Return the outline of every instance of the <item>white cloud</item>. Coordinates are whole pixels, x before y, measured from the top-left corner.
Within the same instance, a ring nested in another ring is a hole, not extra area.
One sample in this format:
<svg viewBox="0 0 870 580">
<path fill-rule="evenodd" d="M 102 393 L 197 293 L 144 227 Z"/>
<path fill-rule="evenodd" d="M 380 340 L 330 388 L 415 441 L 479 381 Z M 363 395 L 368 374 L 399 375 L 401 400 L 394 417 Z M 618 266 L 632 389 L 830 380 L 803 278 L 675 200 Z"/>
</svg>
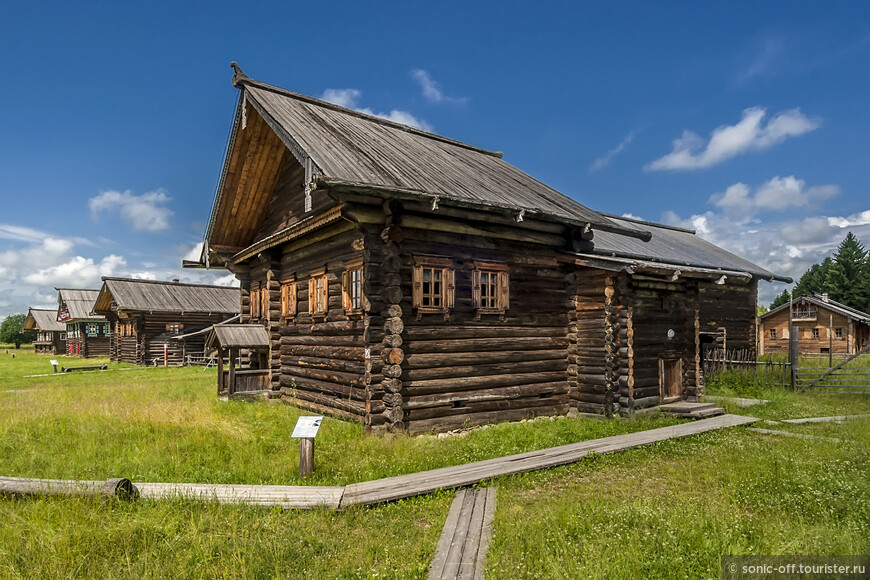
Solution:
<svg viewBox="0 0 870 580">
<path fill-rule="evenodd" d="M 200 243 L 195 244 L 192 248 L 183 255 L 183 260 L 196 261 L 200 259 L 202 252 L 203 242 L 198 242 Z"/>
<path fill-rule="evenodd" d="M 358 104 L 362 94 L 359 90 L 350 88 L 340 89 L 334 89 L 328 88 L 320 95 L 320 99 L 347 108 L 352 109 L 365 114 L 378 117 L 430 132 L 434 129 L 424 120 L 416 117 L 412 114 L 406 111 L 394 109 L 389 112 L 376 112 L 372 109 L 367 107 L 359 107 Z"/>
<path fill-rule="evenodd" d="M 454 103 L 463 103 L 468 99 L 452 97 L 445 95 L 441 89 L 439 84 L 433 79 L 428 71 L 421 69 L 412 69 L 411 74 L 412 78 L 420 85 L 424 98 L 433 103 L 449 102 Z"/>
<path fill-rule="evenodd" d="M 596 172 L 608 166 L 614 157 L 623 151 L 632 141 L 636 135 L 636 131 L 631 131 L 617 146 L 609 150 L 602 156 L 596 159 L 590 167 L 590 172 Z"/>
<path fill-rule="evenodd" d="M 101 276 L 116 276 L 120 270 L 126 266 L 126 260 L 121 256 L 112 254 L 95 263 L 94 259 L 76 256 L 65 262 L 57 265 L 25 274 L 21 277 L 25 283 L 40 286 L 70 287 L 75 288 L 98 288 L 101 284 Z"/>
<path fill-rule="evenodd" d="M 797 109 L 780 112 L 769 120 L 765 126 L 762 122 L 767 111 L 759 106 L 743 110 L 742 119 L 734 125 L 721 126 L 715 129 L 707 141 L 691 131 L 685 130 L 680 138 L 674 140 L 672 152 L 646 165 L 644 169 L 648 171 L 669 170 L 690 170 L 710 167 L 747 152 L 767 149 L 786 140 L 812 131 L 820 127 L 820 121 L 807 118 Z"/>
<path fill-rule="evenodd" d="M 136 196 L 128 190 L 121 192 L 113 190 L 102 192 L 89 200 L 89 206 L 93 218 L 96 222 L 102 212 L 119 212 L 120 216 L 137 230 L 157 231 L 169 229 L 169 218 L 175 213 L 165 206 L 171 199 L 162 188 Z"/>
<path fill-rule="evenodd" d="M 728 187 L 725 192 L 712 195 L 708 201 L 731 215 L 737 217 L 742 216 L 745 222 L 761 212 L 782 211 L 809 208 L 840 193 L 840 188 L 835 185 L 826 185 L 807 187 L 806 182 L 792 175 L 784 177 L 776 176 L 757 188 L 754 192 L 749 186 L 743 183 L 737 183 Z"/>
<path fill-rule="evenodd" d="M 847 216 L 810 215 L 797 219 L 778 217 L 785 214 L 772 214 L 764 219 L 749 220 L 738 212 L 728 211 L 721 207 L 716 210 L 684 217 L 670 211 L 662 215 L 663 223 L 694 229 L 699 236 L 778 275 L 789 276 L 796 280 L 811 266 L 833 253 L 848 231 L 852 231 L 860 240 L 870 243 L 870 209 Z M 742 184 L 736 184 L 730 188 L 731 209 L 745 203 L 754 206 L 757 195 L 743 193 L 750 188 Z M 782 283 L 759 284 L 759 303 L 768 304 L 786 285 Z M 801 187 L 797 189 L 800 199 L 805 199 L 810 188 Z M 809 202 L 803 205 L 803 211 L 810 212 L 812 207 Z M 783 190 L 794 189 L 792 185 L 784 185 Z"/>
<path fill-rule="evenodd" d="M 753 60 L 747 68 L 740 73 L 738 81 L 745 82 L 757 77 L 767 75 L 772 71 L 774 63 L 778 60 L 784 49 L 784 41 L 780 38 L 769 38 L 764 41 L 763 45 L 755 55 Z"/>
</svg>

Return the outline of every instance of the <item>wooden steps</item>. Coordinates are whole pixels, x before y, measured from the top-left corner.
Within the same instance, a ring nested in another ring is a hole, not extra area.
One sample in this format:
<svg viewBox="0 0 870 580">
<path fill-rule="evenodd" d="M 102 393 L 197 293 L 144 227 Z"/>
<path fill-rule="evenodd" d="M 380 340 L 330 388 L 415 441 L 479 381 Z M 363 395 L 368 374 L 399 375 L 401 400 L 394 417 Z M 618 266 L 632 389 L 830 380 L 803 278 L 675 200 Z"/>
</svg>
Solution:
<svg viewBox="0 0 870 580">
<path fill-rule="evenodd" d="M 662 412 L 670 414 L 681 418 L 698 419 L 704 419 L 724 415 L 727 411 L 723 408 L 719 407 L 714 403 L 706 403 L 682 401 L 662 405 L 657 408 Z"/>
<path fill-rule="evenodd" d="M 484 488 L 482 489 L 463 489 L 458 491 L 452 504 L 436 549 L 436 554 L 430 566 L 428 580 L 457 579 L 470 580 L 483 578 L 483 566 L 491 535 L 496 496 L 496 488 Z"/>
</svg>

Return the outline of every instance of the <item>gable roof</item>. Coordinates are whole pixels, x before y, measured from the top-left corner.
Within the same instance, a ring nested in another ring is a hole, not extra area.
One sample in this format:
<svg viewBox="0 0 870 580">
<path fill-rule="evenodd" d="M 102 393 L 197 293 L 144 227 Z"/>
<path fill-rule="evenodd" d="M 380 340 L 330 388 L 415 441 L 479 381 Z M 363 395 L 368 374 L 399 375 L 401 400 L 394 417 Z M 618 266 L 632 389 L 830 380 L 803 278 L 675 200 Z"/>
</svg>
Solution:
<svg viewBox="0 0 870 580">
<path fill-rule="evenodd" d="M 214 346 L 216 340 L 218 345 L 224 348 L 257 348 L 268 347 L 269 341 L 268 333 L 262 325 L 254 324 L 217 324 L 212 327 L 213 334 L 210 334 L 206 341 L 208 347 Z"/>
<path fill-rule="evenodd" d="M 818 294 L 800 296 L 793 298 L 791 302 L 796 303 L 805 301 L 843 316 L 855 321 L 870 325 L 870 314 L 858 310 Z M 760 316 L 759 319 L 764 319 L 774 314 L 789 308 L 789 302 L 776 308 Z"/>
<path fill-rule="evenodd" d="M 605 214 L 618 224 L 633 225 L 650 231 L 652 236 L 649 242 L 643 242 L 639 240 L 606 232 L 596 232 L 593 240 L 594 246 L 593 254 L 623 258 L 632 258 L 652 262 L 682 266 L 737 272 L 744 272 L 760 279 L 792 282 L 791 278 L 778 275 L 721 248 L 699 237 L 691 230 L 630 218 L 621 217 Z"/>
<path fill-rule="evenodd" d="M 502 160 L 500 154 L 249 79 L 233 63 L 236 72 L 232 82 L 242 91 L 225 163 L 206 234 L 206 246 L 210 245 L 219 216 L 266 210 L 262 203 L 250 209 L 242 208 L 238 200 L 228 200 L 234 207 L 221 211 L 226 186 L 230 175 L 245 171 L 233 157 L 236 139 L 245 123 L 250 106 L 269 128 L 261 132 L 258 119 L 247 120 L 256 123 L 253 147 L 262 147 L 276 137 L 305 169 L 305 185 L 336 190 L 364 189 L 398 197 L 423 198 L 438 203 L 501 210 L 559 222 L 585 226 L 647 239 L 649 233 L 631 225 L 618 224 L 557 191 Z M 278 155 L 269 149 L 257 174 L 244 182 L 259 191 L 274 181 L 274 176 L 264 174 L 263 165 L 275 168 Z M 221 220 L 221 229 L 229 227 Z"/>
<path fill-rule="evenodd" d="M 190 284 L 171 282 L 109 277 L 104 277 L 102 287 L 93 307 L 93 312 L 109 313 L 114 305 L 118 310 L 152 312 L 195 313 L 224 313 L 230 315 L 238 313 L 240 306 L 240 290 L 236 287 Z"/>
<path fill-rule="evenodd" d="M 59 306 L 57 318 L 60 321 L 67 322 L 77 320 L 97 320 L 105 318 L 100 315 L 90 314 L 100 290 L 82 289 L 75 289 L 55 288 L 58 292 L 58 302 Z M 66 305 L 68 317 L 64 318 L 64 313 L 61 306 Z"/>
<path fill-rule="evenodd" d="M 66 324 L 57 321 L 57 309 L 42 309 L 30 308 L 27 315 L 23 328 L 25 330 L 32 330 L 45 332 L 58 331 L 66 331 Z"/>
</svg>

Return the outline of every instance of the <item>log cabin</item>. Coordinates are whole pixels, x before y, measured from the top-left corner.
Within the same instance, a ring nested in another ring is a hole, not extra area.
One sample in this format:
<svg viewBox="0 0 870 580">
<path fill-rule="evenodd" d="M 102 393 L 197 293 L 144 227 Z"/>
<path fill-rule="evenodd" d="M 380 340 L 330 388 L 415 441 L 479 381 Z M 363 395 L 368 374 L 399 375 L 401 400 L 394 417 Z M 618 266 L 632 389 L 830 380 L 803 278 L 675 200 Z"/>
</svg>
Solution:
<svg viewBox="0 0 870 580">
<path fill-rule="evenodd" d="M 797 337 L 798 354 L 835 354 L 846 355 L 855 354 L 870 344 L 870 314 L 856 310 L 829 298 L 827 294 L 814 294 L 806 296 L 801 296 L 793 299 L 791 308 L 792 326 Z M 758 317 L 758 354 L 789 353 L 789 325 L 790 305 L 787 303 Z"/>
<path fill-rule="evenodd" d="M 141 365 L 181 366 L 185 363 L 186 349 L 190 348 L 197 354 L 203 353 L 205 336 L 182 342 L 169 340 L 184 333 L 189 334 L 237 315 L 240 307 L 239 288 L 181 283 L 176 279 L 169 282 L 111 277 L 102 277 L 103 284 L 94 303 L 93 313 L 105 316 L 112 329 L 109 355 L 111 360 Z"/>
<path fill-rule="evenodd" d="M 109 356 L 110 332 L 108 323 L 103 316 L 91 314 L 92 308 L 100 290 L 82 289 L 73 289 L 55 288 L 58 292 L 58 307 L 56 320 L 66 325 L 67 349 L 67 354 L 74 356 L 86 357 Z"/>
<path fill-rule="evenodd" d="M 186 267 L 226 267 L 241 283 L 241 323 L 262 325 L 268 339 L 264 359 L 271 391 L 283 400 L 315 412 L 362 421 L 368 429 L 411 432 L 440 431 L 479 424 L 578 411 L 630 415 L 668 402 L 697 399 L 700 394 L 700 312 L 702 291 L 727 281 L 743 285 L 777 276 L 697 238 L 687 231 L 605 216 L 548 187 L 501 159 L 503 155 L 252 80 L 234 64 L 233 83 L 241 92 L 200 260 Z M 755 310 L 740 324 L 751 327 Z"/>
<path fill-rule="evenodd" d="M 36 339 L 33 343 L 35 354 L 49 354 L 66 353 L 66 325 L 57 321 L 57 309 L 45 309 L 29 308 L 22 330 L 35 333 Z"/>
</svg>

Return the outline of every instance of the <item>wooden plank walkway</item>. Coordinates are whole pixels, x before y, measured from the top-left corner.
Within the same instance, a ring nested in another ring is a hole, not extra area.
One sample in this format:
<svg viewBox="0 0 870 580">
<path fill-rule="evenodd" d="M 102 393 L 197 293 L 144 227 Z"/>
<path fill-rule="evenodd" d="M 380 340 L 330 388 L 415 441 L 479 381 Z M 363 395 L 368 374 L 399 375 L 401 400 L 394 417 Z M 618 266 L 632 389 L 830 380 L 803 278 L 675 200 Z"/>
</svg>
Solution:
<svg viewBox="0 0 870 580">
<path fill-rule="evenodd" d="M 821 440 L 839 443 L 844 441 L 838 438 L 836 438 L 807 434 L 759 428 L 749 428 L 750 431 L 756 432 L 764 434 L 777 435 L 798 438 Z"/>
<path fill-rule="evenodd" d="M 372 504 L 391 501 L 429 493 L 441 489 L 450 489 L 468 486 L 493 477 L 522 473 L 576 462 L 592 453 L 605 454 L 676 438 L 684 437 L 724 428 L 753 423 L 758 419 L 730 414 L 672 426 L 604 438 L 460 465 L 348 485 L 341 500 L 340 508 L 355 504 Z"/>
<path fill-rule="evenodd" d="M 303 509 L 321 506 L 338 509 L 357 504 L 371 505 L 425 494 L 441 489 L 451 489 L 469 486 L 491 478 L 553 467 L 578 461 L 592 453 L 605 454 L 730 427 L 754 423 L 758 419 L 738 415 L 728 414 L 683 424 L 587 441 L 465 464 L 348 485 L 344 487 L 169 483 L 133 483 L 140 497 L 150 499 L 182 497 L 217 501 L 223 503 L 247 503 L 256 505 Z M 68 489 L 73 489 L 85 482 L 64 481 Z"/>
<path fill-rule="evenodd" d="M 492 523 L 495 509 L 496 487 L 482 489 L 463 489 L 458 491 L 452 504 L 436 549 L 436 554 L 430 566 L 428 580 L 452 579 L 477 580 L 483 578 L 483 567 L 492 531 Z"/>
<path fill-rule="evenodd" d="M 870 414 L 857 414 L 855 415 L 829 416 L 827 417 L 815 417 L 795 419 L 785 419 L 780 421 L 784 423 L 797 424 L 825 422 L 841 421 L 851 419 L 870 418 Z"/>
<path fill-rule="evenodd" d="M 266 485 L 216 484 L 159 483 L 134 483 L 141 497 L 149 499 L 161 499 L 173 497 L 180 497 L 225 503 L 245 503 L 253 505 L 308 509 L 322 506 L 338 510 L 345 487 L 336 486 L 288 486 Z"/>
</svg>

